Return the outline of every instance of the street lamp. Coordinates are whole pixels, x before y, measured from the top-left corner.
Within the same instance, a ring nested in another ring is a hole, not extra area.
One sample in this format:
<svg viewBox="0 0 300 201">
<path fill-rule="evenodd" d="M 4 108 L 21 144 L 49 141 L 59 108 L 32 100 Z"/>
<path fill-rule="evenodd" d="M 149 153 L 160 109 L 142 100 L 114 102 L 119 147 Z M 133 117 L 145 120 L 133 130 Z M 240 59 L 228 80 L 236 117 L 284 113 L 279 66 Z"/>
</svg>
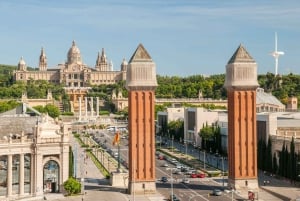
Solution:
<svg viewBox="0 0 300 201">
<path fill-rule="evenodd" d="M 170 201 L 173 201 L 174 192 L 173 189 L 173 173 L 172 172 L 173 168 L 166 168 L 166 170 L 170 170 L 171 172 L 171 197 Z"/>
<path fill-rule="evenodd" d="M 205 160 L 206 160 L 205 157 L 205 149 L 203 153 L 204 153 L 204 171 L 206 169 Z"/>
<path fill-rule="evenodd" d="M 162 138 L 161 134 L 160 137 L 160 149 L 161 151 Z"/>
<path fill-rule="evenodd" d="M 172 152 L 174 152 L 174 151 L 173 148 L 174 150 L 173 143 L 174 139 L 174 135 L 172 135 Z"/>
<path fill-rule="evenodd" d="M 223 187 L 224 185 L 224 157 L 222 155 L 222 177 Z"/>
</svg>

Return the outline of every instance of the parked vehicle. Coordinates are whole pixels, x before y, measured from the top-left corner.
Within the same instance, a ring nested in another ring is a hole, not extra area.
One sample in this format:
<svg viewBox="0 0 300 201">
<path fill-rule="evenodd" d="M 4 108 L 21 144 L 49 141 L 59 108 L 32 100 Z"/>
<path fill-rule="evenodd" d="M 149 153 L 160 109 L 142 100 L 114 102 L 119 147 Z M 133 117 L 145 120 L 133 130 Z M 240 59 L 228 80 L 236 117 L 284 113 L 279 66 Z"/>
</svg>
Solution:
<svg viewBox="0 0 300 201">
<path fill-rule="evenodd" d="M 187 184 L 191 183 L 189 182 L 191 181 L 187 178 L 184 178 L 182 181 L 182 183 Z"/>
<path fill-rule="evenodd" d="M 218 196 L 222 195 L 222 191 L 219 189 L 214 189 L 212 194 L 216 196 Z"/>
<path fill-rule="evenodd" d="M 164 156 L 163 155 L 159 155 L 158 158 L 160 160 L 164 160 Z"/>
<path fill-rule="evenodd" d="M 167 177 L 163 176 L 162 178 L 161 176 L 161 181 L 165 183 L 165 182 L 169 182 L 168 181 Z"/>
<path fill-rule="evenodd" d="M 176 196 L 175 194 L 171 195 L 170 194 L 170 199 L 168 200 L 173 201 L 180 201 Z"/>
</svg>

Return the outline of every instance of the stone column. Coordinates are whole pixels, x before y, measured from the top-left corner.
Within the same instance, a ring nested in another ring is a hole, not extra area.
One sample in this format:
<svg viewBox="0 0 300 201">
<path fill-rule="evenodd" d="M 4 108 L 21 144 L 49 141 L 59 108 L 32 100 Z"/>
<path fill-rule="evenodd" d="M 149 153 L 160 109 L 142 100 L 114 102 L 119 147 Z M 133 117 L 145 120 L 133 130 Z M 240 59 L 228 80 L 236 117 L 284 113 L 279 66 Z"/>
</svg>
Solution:
<svg viewBox="0 0 300 201">
<path fill-rule="evenodd" d="M 19 179 L 20 177 L 19 184 L 19 194 L 22 195 L 24 194 L 24 154 L 20 154 L 20 164 L 19 169 L 20 167 L 19 174 Z"/>
<path fill-rule="evenodd" d="M 87 112 L 88 102 L 87 97 L 85 97 L 85 116 L 87 119 Z"/>
<path fill-rule="evenodd" d="M 35 183 L 36 177 L 35 171 L 36 167 L 36 153 L 32 153 L 34 154 L 31 154 L 31 158 L 30 161 L 31 159 L 30 168 L 30 191 L 32 195 L 36 195 L 35 188 L 36 190 L 36 181 Z"/>
<path fill-rule="evenodd" d="M 8 197 L 12 195 L 12 155 L 8 155 L 8 159 L 7 174 L 7 195 Z"/>
<path fill-rule="evenodd" d="M 34 168 L 36 169 L 34 170 L 36 175 L 36 187 L 35 192 L 37 196 L 39 195 L 43 195 L 44 191 L 43 193 L 43 173 L 44 169 L 43 164 L 43 155 L 39 153 L 37 153 L 36 156 L 36 163 Z"/>
<path fill-rule="evenodd" d="M 81 97 L 79 97 L 79 121 L 81 121 Z"/>
<path fill-rule="evenodd" d="M 93 109 L 93 97 L 90 97 L 91 101 L 91 117 L 93 117 L 93 112 L 94 114 Z"/>
<path fill-rule="evenodd" d="M 99 97 L 96 97 L 96 116 L 99 117 Z"/>
</svg>

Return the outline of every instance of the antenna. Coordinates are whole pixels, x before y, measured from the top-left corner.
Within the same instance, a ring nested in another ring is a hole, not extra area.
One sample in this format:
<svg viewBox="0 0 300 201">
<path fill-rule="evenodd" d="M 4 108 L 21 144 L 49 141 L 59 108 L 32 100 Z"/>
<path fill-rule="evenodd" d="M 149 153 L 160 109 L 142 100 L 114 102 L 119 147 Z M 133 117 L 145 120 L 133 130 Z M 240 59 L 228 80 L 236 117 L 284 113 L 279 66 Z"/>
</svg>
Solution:
<svg viewBox="0 0 300 201">
<path fill-rule="evenodd" d="M 278 75 L 278 59 L 280 55 L 284 55 L 284 52 L 280 51 L 277 51 L 277 34 L 275 31 L 275 51 L 271 52 L 271 54 L 275 59 L 275 76 Z"/>
</svg>

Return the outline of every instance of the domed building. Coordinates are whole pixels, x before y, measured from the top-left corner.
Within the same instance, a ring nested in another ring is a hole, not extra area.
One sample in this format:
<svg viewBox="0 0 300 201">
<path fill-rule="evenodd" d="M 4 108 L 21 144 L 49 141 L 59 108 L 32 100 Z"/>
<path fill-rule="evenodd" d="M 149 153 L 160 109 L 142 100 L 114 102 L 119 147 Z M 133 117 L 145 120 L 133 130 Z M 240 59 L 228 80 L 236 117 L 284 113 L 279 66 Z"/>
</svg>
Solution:
<svg viewBox="0 0 300 201">
<path fill-rule="evenodd" d="M 46 54 L 43 47 L 40 54 L 38 70 L 32 71 L 27 70 L 26 62 L 22 56 L 18 64 L 18 69 L 14 73 L 14 77 L 15 81 L 22 81 L 26 82 L 30 80 L 45 80 L 51 83 L 56 84 L 63 84 L 67 93 L 70 97 L 71 102 L 74 109 L 74 111 L 79 111 L 79 106 L 78 99 L 84 100 L 88 91 L 90 86 L 94 85 L 107 84 L 113 84 L 118 82 L 122 80 L 126 80 L 126 72 L 128 63 L 124 60 L 122 61 L 119 72 L 112 70 L 112 64 L 108 60 L 105 53 L 104 49 L 102 49 L 101 53 L 99 52 L 96 59 L 96 63 L 94 67 L 90 67 L 83 63 L 80 51 L 74 40 L 67 54 L 67 61 L 54 67 L 48 68 L 47 63 L 47 59 Z"/>
</svg>

